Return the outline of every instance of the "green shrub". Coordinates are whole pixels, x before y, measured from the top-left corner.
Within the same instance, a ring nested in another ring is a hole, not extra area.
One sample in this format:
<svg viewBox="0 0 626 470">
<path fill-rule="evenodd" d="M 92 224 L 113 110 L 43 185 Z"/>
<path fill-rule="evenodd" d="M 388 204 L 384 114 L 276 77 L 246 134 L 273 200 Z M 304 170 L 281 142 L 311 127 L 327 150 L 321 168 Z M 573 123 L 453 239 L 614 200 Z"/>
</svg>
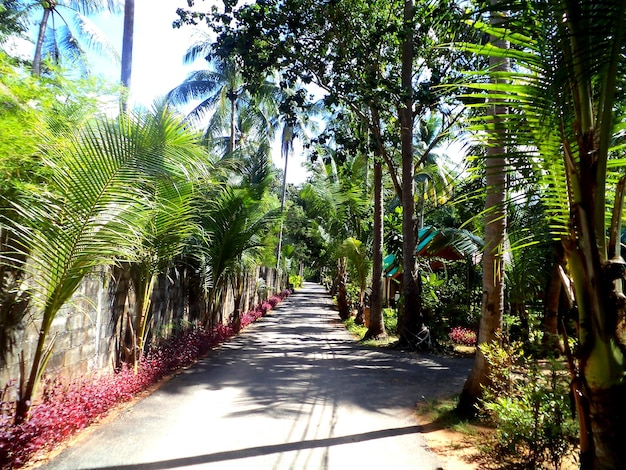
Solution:
<svg viewBox="0 0 626 470">
<path fill-rule="evenodd" d="M 570 412 L 569 389 L 569 378 L 562 365 L 555 361 L 540 363 L 525 356 L 520 343 L 516 343 L 502 347 L 495 343 L 480 346 L 490 366 L 493 386 L 485 390 L 482 406 L 483 413 L 497 425 L 495 442 L 488 447 L 498 461 L 529 469 L 544 468 L 560 468 L 563 458 L 573 452 L 578 440 L 578 431 L 577 422 Z"/>
<path fill-rule="evenodd" d="M 383 308 L 383 319 L 385 330 L 388 335 L 397 335 L 397 323 L 398 319 L 397 314 L 395 309 L 391 308 Z"/>
<path fill-rule="evenodd" d="M 289 284 L 295 289 L 302 287 L 303 283 L 302 277 L 298 275 L 290 275 L 289 278 Z"/>
</svg>

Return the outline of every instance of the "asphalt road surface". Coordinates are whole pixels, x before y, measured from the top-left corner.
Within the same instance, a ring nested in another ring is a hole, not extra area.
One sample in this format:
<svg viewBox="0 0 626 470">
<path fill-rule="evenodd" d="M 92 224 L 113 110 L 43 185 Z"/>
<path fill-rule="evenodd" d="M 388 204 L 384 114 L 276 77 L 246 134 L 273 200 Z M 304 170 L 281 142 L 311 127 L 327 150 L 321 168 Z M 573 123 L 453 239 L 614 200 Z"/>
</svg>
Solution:
<svg viewBox="0 0 626 470">
<path fill-rule="evenodd" d="M 194 468 L 250 470 L 387 469 L 400 470 L 445 468 L 437 456 L 428 451 L 424 438 L 424 430 L 416 420 L 413 410 L 418 401 L 460 391 L 471 366 L 471 361 L 364 347 L 355 342 L 340 323 L 329 297 L 321 286 L 308 283 L 266 316 L 198 363 L 167 382 L 154 393 L 92 430 L 42 467 L 46 469 L 179 469 Z"/>
</svg>

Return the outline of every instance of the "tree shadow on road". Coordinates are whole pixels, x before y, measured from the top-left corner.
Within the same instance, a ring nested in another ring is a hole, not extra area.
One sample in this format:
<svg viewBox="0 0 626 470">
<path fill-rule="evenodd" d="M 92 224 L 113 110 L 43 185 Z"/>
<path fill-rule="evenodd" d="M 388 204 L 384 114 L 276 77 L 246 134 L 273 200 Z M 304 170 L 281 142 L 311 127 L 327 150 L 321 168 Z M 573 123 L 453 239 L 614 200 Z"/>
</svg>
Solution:
<svg viewBox="0 0 626 470">
<path fill-rule="evenodd" d="M 306 450 L 316 448 L 326 448 L 334 446 L 410 434 L 424 433 L 423 426 L 408 426 L 406 427 L 380 430 L 344 436 L 309 440 L 272 445 L 247 448 L 230 451 L 218 452 L 204 455 L 137 464 L 119 465 L 112 467 L 93 467 L 93 470 L 106 470 L 110 469 L 123 470 L 151 470 L 176 468 L 252 457 L 285 452 Z"/>
</svg>

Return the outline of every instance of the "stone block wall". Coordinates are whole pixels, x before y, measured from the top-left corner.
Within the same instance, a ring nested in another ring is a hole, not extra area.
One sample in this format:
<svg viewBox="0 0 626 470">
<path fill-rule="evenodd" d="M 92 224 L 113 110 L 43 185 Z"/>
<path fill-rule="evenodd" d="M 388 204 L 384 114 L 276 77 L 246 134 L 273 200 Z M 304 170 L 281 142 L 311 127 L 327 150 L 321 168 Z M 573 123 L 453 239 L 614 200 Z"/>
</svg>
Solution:
<svg viewBox="0 0 626 470">
<path fill-rule="evenodd" d="M 124 323 L 128 321 L 128 313 L 134 311 L 134 293 L 128 289 L 129 281 L 113 269 L 96 273 L 86 278 L 70 302 L 64 306 L 54 319 L 48 341 L 54 339 L 54 348 L 45 372 L 48 377 L 60 376 L 65 380 L 113 369 L 116 363 Z M 152 296 L 152 321 L 150 338 L 156 341 L 171 335 L 175 325 L 186 324 L 197 319 L 198 306 L 193 302 L 205 302 L 201 299 L 190 302 L 191 296 L 192 273 L 187 269 L 175 266 L 159 277 Z M 36 347 L 40 321 L 31 313 L 17 334 L 17 347 L 6 365 L 0 371 L 0 389 L 4 389 L 6 385 L 19 380 L 21 356 L 28 372 Z M 243 311 L 250 309 L 279 289 L 274 269 L 258 268 L 246 276 L 242 306 Z M 225 297 L 222 316 L 226 322 L 234 309 L 234 294 L 230 290 Z"/>
</svg>

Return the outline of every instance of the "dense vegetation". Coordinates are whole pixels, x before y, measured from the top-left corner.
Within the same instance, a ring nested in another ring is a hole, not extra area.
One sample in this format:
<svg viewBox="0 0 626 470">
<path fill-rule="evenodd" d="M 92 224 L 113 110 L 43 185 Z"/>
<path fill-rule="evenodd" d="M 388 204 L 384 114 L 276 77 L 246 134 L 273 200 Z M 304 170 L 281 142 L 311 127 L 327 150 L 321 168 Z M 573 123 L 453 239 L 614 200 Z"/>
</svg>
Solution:
<svg viewBox="0 0 626 470">
<path fill-rule="evenodd" d="M 180 10 L 173 27 L 204 24 L 213 39 L 191 45 L 185 59 L 202 65 L 149 111 L 131 109 L 127 91 L 82 77 L 86 44 L 105 52 L 109 47 L 84 28 L 47 29 L 49 18 L 69 10 L 79 26 L 97 11 L 120 11 L 119 2 L 38 2 L 34 11 L 25 2 L 4 0 L 0 5 L 0 40 L 22 35 L 30 28 L 40 33 L 32 61 L 0 54 L 1 212 L 0 365 L 16 350 L 14 331 L 33 311 L 41 323 L 39 343 L 13 412 L 17 423 L 25 422 L 51 350 L 50 325 L 88 273 L 105 265 L 126 274 L 137 295 L 120 358 L 138 372 L 156 336 L 150 333 L 151 299 L 157 278 L 173 265 L 191 266 L 200 300 L 195 311 L 197 325 L 209 330 L 230 321 L 235 331 L 242 322 L 241 290 L 252 267 L 273 266 L 294 284 L 305 278 L 325 283 L 335 297 L 340 318 L 366 325 L 365 337 L 377 339 L 397 333 L 397 347 L 425 348 L 420 333 L 427 326 L 434 350 L 451 352 L 454 344 L 479 345 L 457 412 L 490 416 L 502 430 L 501 455 L 515 448 L 528 453 L 528 466 L 556 465 L 571 448 L 577 425 L 582 468 L 626 467 L 626 405 L 624 401 L 624 261 L 621 255 L 624 192 L 623 127 L 624 28 L 626 5 L 623 1 L 457 1 L 265 0 L 238 6 L 235 0 L 203 11 L 202 1 Z M 286 184 L 295 142 L 302 146 L 310 177 L 300 186 Z M 575 421 L 568 414 L 562 368 L 569 376 Z M 512 363 L 530 372 L 521 384 L 509 371 Z M 281 146 L 282 172 L 271 164 L 274 144 Z M 222 311 L 228 288 L 234 292 L 234 312 Z M 556 358 L 552 375 L 537 365 L 544 358 Z M 120 102 L 119 111 L 104 114 L 104 100 Z M 132 50 L 132 27 L 123 37 L 126 50 Z M 131 83 L 127 61 L 120 81 Z M 126 0 L 125 20 L 133 14 Z"/>
</svg>

